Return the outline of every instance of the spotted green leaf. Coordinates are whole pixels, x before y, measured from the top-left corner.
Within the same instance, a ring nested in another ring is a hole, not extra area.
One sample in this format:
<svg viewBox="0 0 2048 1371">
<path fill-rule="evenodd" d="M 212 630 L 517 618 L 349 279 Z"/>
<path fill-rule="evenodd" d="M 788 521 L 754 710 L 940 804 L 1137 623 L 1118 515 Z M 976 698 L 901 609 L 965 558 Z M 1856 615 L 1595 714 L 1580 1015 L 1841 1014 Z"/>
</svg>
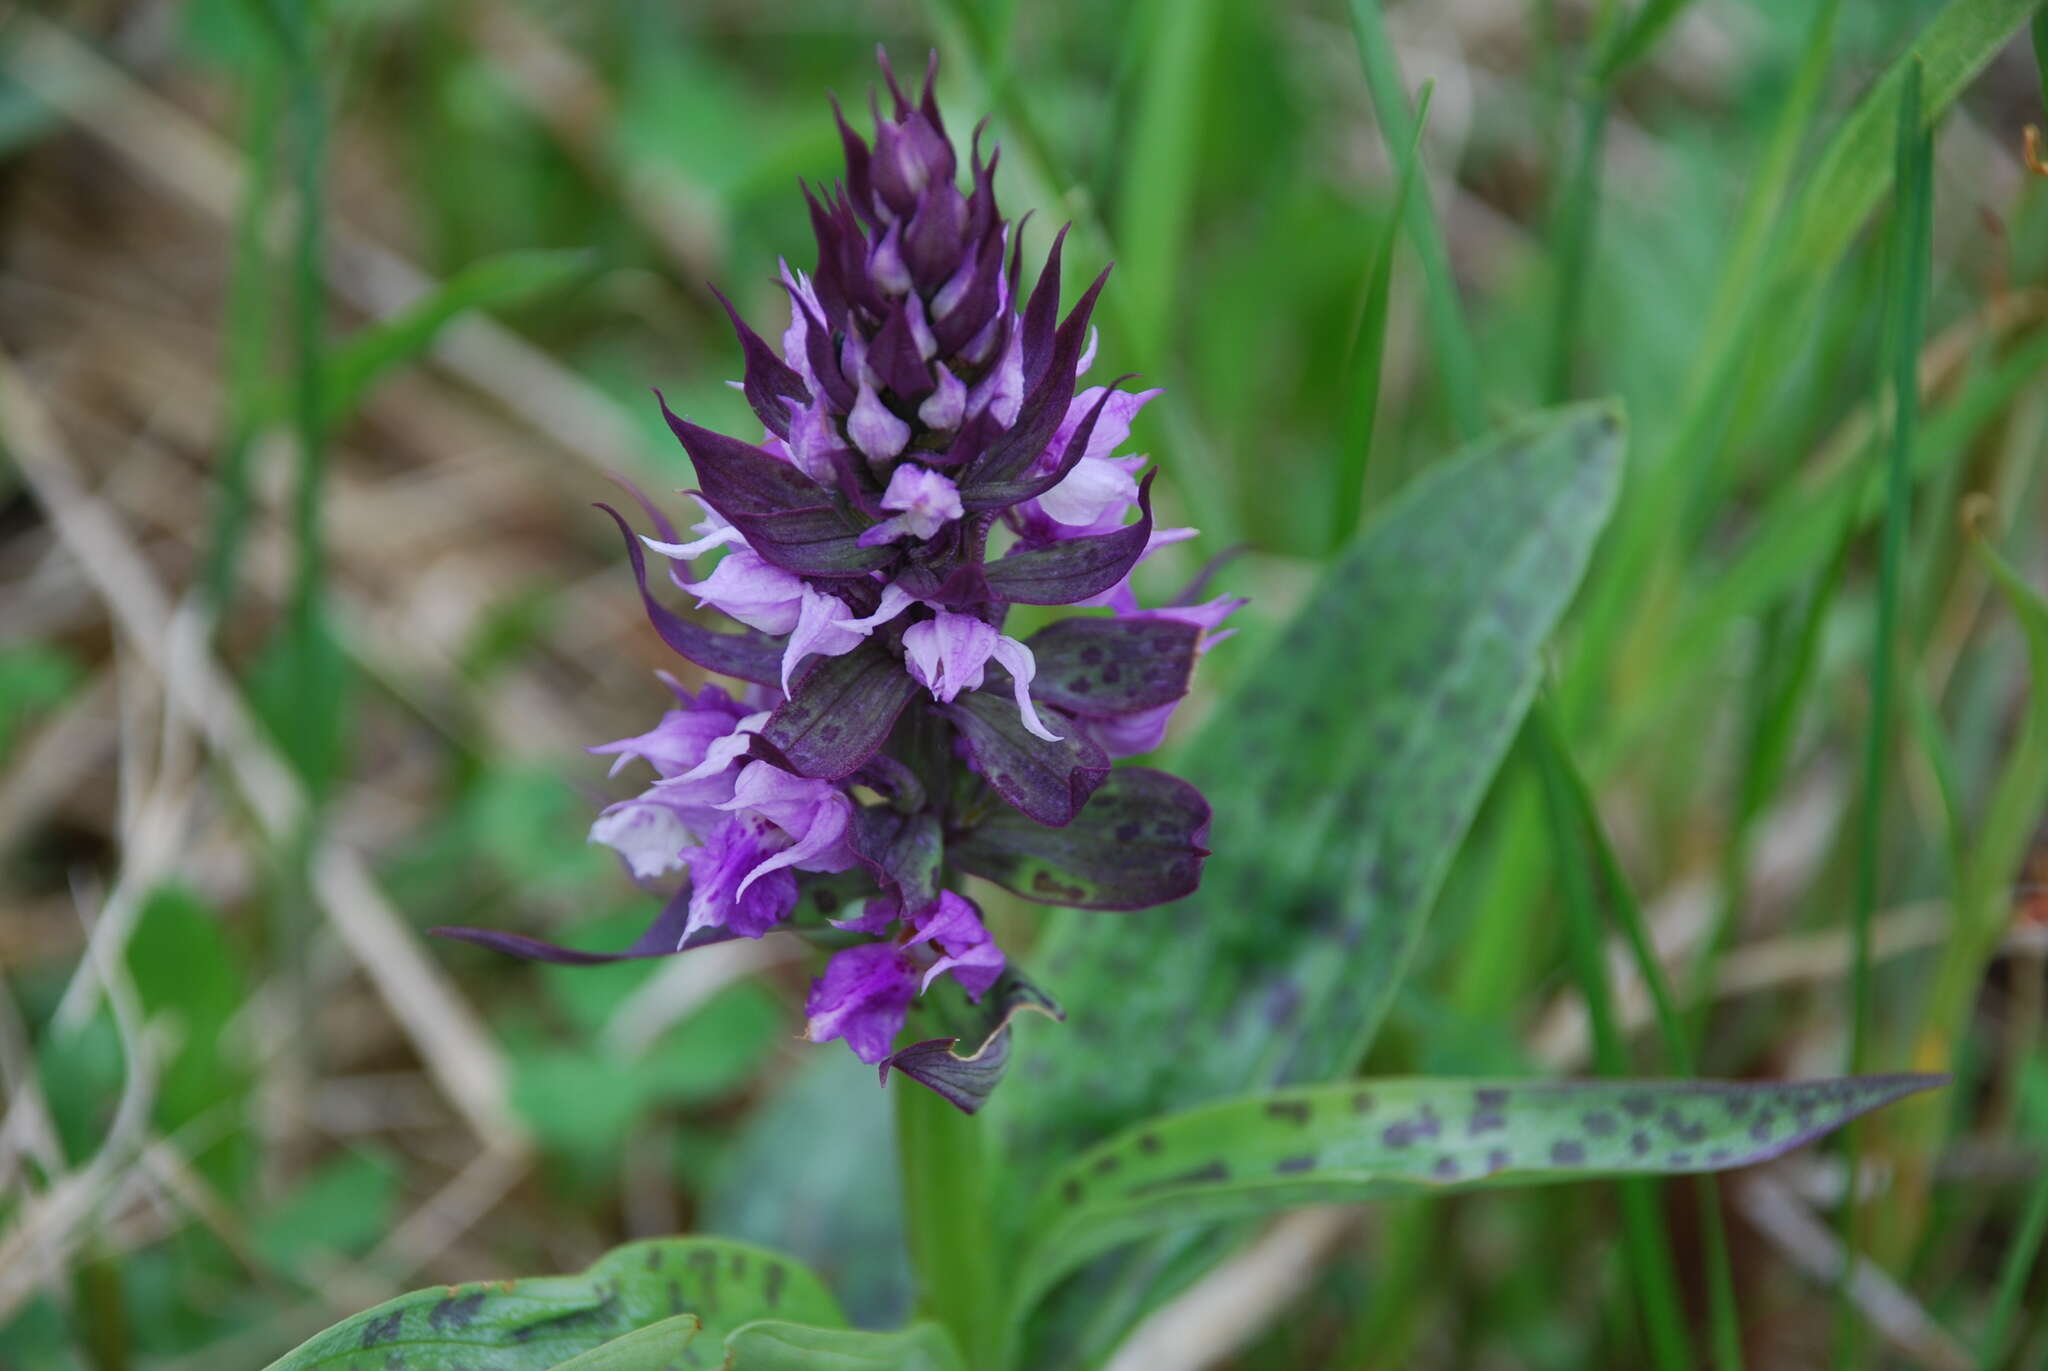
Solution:
<svg viewBox="0 0 2048 1371">
<path fill-rule="evenodd" d="M 1202 1107 L 1133 1128 L 1070 1161 L 1046 1182 L 1034 1203 L 1012 1312 L 1019 1317 L 1064 1274 L 1117 1245 L 1166 1229 L 1317 1203 L 1360 1201 L 1400 1191 L 1493 1188 L 1623 1175 L 1667 1175 L 1730 1169 L 1775 1157 L 1884 1104 L 1940 1083 L 1940 1076 L 1897 1075 L 1782 1083 L 1692 1081 L 1364 1080 L 1279 1092 Z"/>
<path fill-rule="evenodd" d="M 1178 903 L 1125 918 L 1061 915 L 1035 968 L 1073 1015 L 1066 1028 L 1020 1032 L 1012 1072 L 989 1104 L 1017 1172 L 1034 1182 L 1080 1148 L 1152 1114 L 1270 1085 L 1329 1079 L 1351 1068 L 1386 1010 L 1447 867 L 1535 691 L 1541 649 L 1570 599 L 1613 502 L 1620 467 L 1621 423 L 1612 405 L 1582 405 L 1539 414 L 1485 439 L 1416 480 L 1344 553 L 1281 633 L 1218 648 L 1259 654 L 1173 771 L 1195 782 L 1214 808 L 1201 889 Z"/>
<path fill-rule="evenodd" d="M 269 1371 L 350 1371 L 374 1365 L 378 1371 L 450 1371 L 487 1366 L 493 1371 L 538 1371 L 559 1366 L 631 1333 L 692 1315 L 703 1325 L 701 1335 L 678 1346 L 663 1368 L 722 1367 L 725 1354 L 717 1349 L 728 1332 L 756 1319 L 785 1316 L 808 1324 L 841 1325 L 844 1321 L 832 1296 L 809 1270 L 771 1251 L 727 1240 L 687 1238 L 639 1242 L 615 1249 L 581 1274 L 436 1287 L 398 1297 L 318 1334 L 270 1366 Z M 577 1367 L 621 1371 L 640 1364 L 599 1360 Z"/>
<path fill-rule="evenodd" d="M 936 1323 L 919 1324 L 901 1331 L 885 1333 L 809 1327 L 782 1321 L 761 1321 L 744 1326 L 728 1337 L 726 1345 L 734 1371 L 966 1371 L 964 1362 L 948 1334 Z"/>
</svg>

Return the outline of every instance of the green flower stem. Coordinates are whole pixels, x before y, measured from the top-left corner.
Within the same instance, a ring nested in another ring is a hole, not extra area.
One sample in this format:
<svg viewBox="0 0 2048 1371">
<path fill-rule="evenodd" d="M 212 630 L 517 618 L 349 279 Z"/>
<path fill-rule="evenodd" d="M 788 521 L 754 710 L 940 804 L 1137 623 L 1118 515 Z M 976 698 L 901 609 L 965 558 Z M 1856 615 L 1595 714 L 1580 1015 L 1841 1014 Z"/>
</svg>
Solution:
<svg viewBox="0 0 2048 1371">
<path fill-rule="evenodd" d="M 905 1076 L 892 1079 L 908 1244 L 918 1286 L 918 1312 L 944 1325 L 953 1334 L 969 1367 L 990 1368 L 1001 1327 L 1000 1283 L 994 1264 L 997 1251 L 991 1226 L 980 1122 Z"/>
</svg>

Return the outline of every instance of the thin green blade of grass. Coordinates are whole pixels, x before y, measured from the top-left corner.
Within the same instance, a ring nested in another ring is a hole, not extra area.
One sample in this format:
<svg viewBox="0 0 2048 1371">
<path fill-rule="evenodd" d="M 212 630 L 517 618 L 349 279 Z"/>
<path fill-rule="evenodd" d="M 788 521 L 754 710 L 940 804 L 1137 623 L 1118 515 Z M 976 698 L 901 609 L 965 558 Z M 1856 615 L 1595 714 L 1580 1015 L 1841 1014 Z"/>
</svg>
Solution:
<svg viewBox="0 0 2048 1371">
<path fill-rule="evenodd" d="M 2020 29 L 2036 16 L 2040 0 L 1950 0 L 1844 120 L 1804 183 L 1794 210 L 1790 239 L 1773 275 L 1776 282 L 1821 280 L 1846 251 L 1882 197 L 1887 179 L 1886 146 L 1894 137 L 1895 114 L 1909 70 L 1921 71 L 1920 120 L 1928 129 Z"/>
<path fill-rule="evenodd" d="M 1912 506 L 1911 459 L 1918 421 L 1918 360 L 1923 336 L 1931 219 L 1931 141 L 1921 119 L 1921 84 L 1917 67 L 1910 70 L 1900 92 L 1897 179 L 1900 190 L 1893 234 L 1888 372 L 1893 418 L 1886 453 L 1886 503 L 1880 543 L 1877 605 L 1871 664 L 1870 726 L 1866 738 L 1856 848 L 1850 1061 L 1855 1070 L 1869 1060 L 1873 1008 L 1870 978 L 1870 923 L 1875 911 L 1881 867 L 1881 835 L 1900 600 Z"/>
<path fill-rule="evenodd" d="M 2002 1364 L 2018 1370 L 2018 1348 L 2013 1349 L 2013 1361 L 2007 1361 L 2006 1354 L 2012 1339 L 2011 1329 L 2022 1302 L 2030 1274 L 2048 1240 L 2048 1168 L 2036 1175 L 2027 1193 L 2021 1217 L 2001 1262 L 1994 1297 L 1981 1337 L 1978 1365 L 1981 1371 L 1997 1371 Z M 2037 1144 L 2048 1144 L 2048 1120 L 2034 1120 L 2026 1131 Z"/>
<path fill-rule="evenodd" d="M 589 275 L 595 264 L 595 254 L 583 249 L 506 252 L 468 264 L 394 316 L 366 328 L 325 350 L 320 390 L 321 422 L 328 432 L 347 417 L 384 375 L 425 353 L 445 327 L 468 311 L 518 305 Z"/>
<path fill-rule="evenodd" d="M 1593 64 L 1592 79 L 1603 88 L 1611 87 L 1617 77 L 1645 54 L 1690 5 L 1691 0 L 1647 0 L 1623 22 L 1611 28 L 1608 37 L 1599 47 Z"/>
<path fill-rule="evenodd" d="M 1690 1040 L 1634 891 L 1609 840 L 1590 788 L 1558 732 L 1553 708 L 1546 698 L 1532 713 L 1529 724 L 1553 810 L 1563 804 L 1565 821 L 1591 844 L 1600 881 L 1650 998 L 1668 1067 L 1678 1075 L 1691 1075 L 1697 1067 Z M 1717 1182 L 1704 1176 L 1699 1182 L 1700 1220 L 1706 1252 L 1710 1324 L 1716 1365 L 1727 1371 L 1743 1366 L 1739 1320 Z M 1559 844 L 1558 863 L 1570 862 L 1577 849 L 1575 844 Z M 1604 992 L 1604 962 L 1597 959 L 1590 968 Z"/>
<path fill-rule="evenodd" d="M 2013 741 L 1973 835 L 1958 860 L 1956 936 L 1947 942 L 1921 1018 L 1915 1058 L 1948 1060 L 1964 1030 L 1973 994 L 1998 943 L 2010 902 L 2010 883 L 2048 799 L 2048 603 L 1995 549 L 1981 530 L 1972 530 L 1971 548 L 2003 595 L 2022 630 L 2031 682 L 2019 735 Z"/>
<path fill-rule="evenodd" d="M 278 156 L 276 130 L 281 91 L 275 67 L 261 64 L 244 85 L 245 111 L 244 158 L 249 169 L 234 227 L 228 293 L 224 314 L 226 341 L 223 371 L 227 392 L 228 430 L 217 473 L 213 517 L 202 580 L 209 611 L 217 618 L 224 613 L 234 594 L 251 510 L 250 463 L 264 395 L 270 346 L 270 308 L 271 260 L 264 241 L 264 230 L 274 191 Z"/>
<path fill-rule="evenodd" d="M 1406 204 L 1406 223 L 1424 270 L 1425 306 L 1440 379 L 1454 425 L 1464 440 L 1476 439 L 1486 426 L 1477 352 L 1453 276 L 1442 224 L 1425 182 Z M 1399 149 L 1413 140 L 1415 119 L 1410 114 L 1397 57 L 1377 0 L 1351 0 L 1348 7 L 1354 35 L 1383 144 L 1390 161 L 1399 158 Z"/>
<path fill-rule="evenodd" d="M 1719 903 L 1692 971 L 1692 1000 L 1700 1006 L 1693 1016 L 1688 1044 L 1703 1042 L 1711 1007 L 1711 993 L 1749 887 L 1752 849 L 1759 820 L 1784 779 L 1808 694 L 1817 676 L 1828 613 L 1845 577 L 1858 526 L 1853 517 L 1843 516 L 1830 560 L 1801 610 L 1784 666 L 1761 685 L 1737 789 L 1721 868 Z"/>
<path fill-rule="evenodd" d="M 1593 261 L 1601 190 L 1601 166 L 1609 104 L 1604 94 L 1595 93 L 1583 102 L 1571 173 L 1567 180 L 1555 220 L 1555 250 L 1559 260 L 1549 355 L 1547 391 L 1552 403 L 1561 403 L 1571 395 L 1573 366 L 1579 341 Z"/>
<path fill-rule="evenodd" d="M 1697 679 L 1703 662 L 1726 650 L 1730 629 L 1745 616 L 1761 613 L 1827 565 L 1837 544 L 1836 531 L 1845 525 L 1859 532 L 1883 519 L 1885 493 L 1881 482 L 1867 480 L 1866 442 L 1847 450 L 1851 460 L 1786 487 L 1786 493 L 1763 509 L 1754 532 L 1693 596 L 1668 617 L 1673 626 L 1660 638 L 1657 657 L 1666 666 L 1621 704 L 1599 741 L 1604 759 L 1637 746 L 1683 702 L 1683 683 Z M 1942 463 L 1964 459 L 1978 435 L 2048 366 L 2048 336 L 2032 338 L 1969 377 L 1947 403 L 1927 416 L 1911 463 L 1915 482 L 1926 480 Z"/>
<path fill-rule="evenodd" d="M 287 754 L 298 764 L 316 808 L 338 769 L 344 690 L 326 609 L 326 567 L 323 520 L 327 451 L 324 183 L 328 121 L 325 86 L 314 52 L 317 17 L 303 0 L 267 0 L 260 11 L 275 50 L 274 61 L 288 97 L 283 110 L 296 212 L 288 269 L 288 314 L 292 353 L 289 408 L 298 457 L 290 512 L 295 561 L 272 688 L 258 693 L 269 702 L 269 720 Z"/>
<path fill-rule="evenodd" d="M 1870 710 L 1855 838 L 1855 872 L 1851 911 L 1849 1070 L 1860 1071 L 1873 1055 L 1874 998 L 1872 931 L 1882 871 L 1882 836 L 1887 762 L 1893 722 L 1893 678 L 1912 493 L 1911 459 L 1918 417 L 1918 362 L 1923 335 L 1931 229 L 1932 135 L 1922 115 L 1922 68 L 1909 64 L 1899 89 L 1894 177 L 1898 192 L 1889 251 L 1888 283 L 1891 295 L 1886 332 L 1892 423 L 1886 463 L 1886 510 L 1880 543 L 1876 616 L 1872 646 Z M 1834 1363 L 1841 1367 L 1861 1365 L 1868 1336 L 1862 1315 L 1851 1297 L 1851 1279 L 1862 1258 L 1868 1210 L 1852 1202 L 1845 1211 L 1845 1258 L 1839 1291 Z M 1844 1135 L 1849 1175 L 1860 1174 L 1862 1131 L 1851 1127 Z"/>
<path fill-rule="evenodd" d="M 1615 655 L 1618 639 L 1637 619 L 1641 590 L 1658 558 L 1672 555 L 1669 531 L 1684 504 L 1689 472 L 1706 467 L 1724 433 L 1726 398 L 1735 386 L 1746 357 L 1745 343 L 1761 314 L 1761 281 L 1780 240 L 1786 200 L 1798 152 L 1808 135 L 1824 87 L 1840 0 L 1820 0 L 1803 42 L 1800 65 L 1774 120 L 1763 164 L 1750 182 L 1734 243 L 1719 278 L 1693 363 L 1688 369 L 1671 434 L 1633 476 L 1624 494 L 1626 516 L 1618 525 L 1607 573 L 1596 578 L 1581 618 L 1579 671 L 1566 674 L 1565 718 L 1582 718 L 1590 697 L 1571 688 L 1575 679 L 1591 692 Z"/>
<path fill-rule="evenodd" d="M 1203 124 L 1210 45 L 1214 38 L 1216 0 L 1153 0 L 1134 27 L 1133 38 L 1145 59 L 1136 66 L 1142 83 L 1119 191 L 1117 237 L 1126 255 L 1121 288 L 1127 297 L 1131 339 L 1139 365 L 1155 365 L 1179 312 L 1176 299 L 1185 292 L 1182 269 L 1198 168 L 1197 143 Z"/>
<path fill-rule="evenodd" d="M 1601 1075 L 1620 1078 L 1630 1074 L 1626 1047 L 1618 1029 L 1605 969 L 1597 898 L 1584 853 L 1584 829 L 1567 772 L 1569 765 L 1544 701 L 1537 702 L 1525 731 L 1545 795 L 1545 812 L 1564 898 L 1569 953 L 1591 1028 L 1596 1066 Z M 1669 1371 L 1685 1371 L 1691 1362 L 1670 1239 L 1659 1220 L 1654 1182 L 1627 1179 L 1619 1184 L 1627 1262 L 1625 1278 L 1637 1291 L 1654 1364 Z M 1660 1014 L 1669 1007 L 1660 1001 Z"/>
<path fill-rule="evenodd" d="M 1394 247 L 1422 161 L 1421 146 L 1434 86 L 1426 82 L 1419 95 L 1414 130 L 1399 176 L 1395 198 L 1372 250 L 1354 343 L 1353 389 L 1335 481 L 1332 548 L 1340 548 L 1350 541 L 1360 524 L 1382 379 Z"/>
</svg>

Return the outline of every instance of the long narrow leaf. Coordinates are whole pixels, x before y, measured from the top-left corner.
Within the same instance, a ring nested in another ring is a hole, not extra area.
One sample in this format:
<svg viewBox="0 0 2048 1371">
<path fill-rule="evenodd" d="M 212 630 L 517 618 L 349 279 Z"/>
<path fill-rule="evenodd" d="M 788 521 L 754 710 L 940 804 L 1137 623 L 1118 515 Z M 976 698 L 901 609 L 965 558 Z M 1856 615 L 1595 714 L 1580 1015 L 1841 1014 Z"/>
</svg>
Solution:
<svg viewBox="0 0 2048 1371">
<path fill-rule="evenodd" d="M 788 1318 L 805 1323 L 844 1326 L 835 1301 L 813 1273 L 776 1253 L 730 1240 L 691 1238 L 639 1242 L 615 1249 L 580 1275 L 433 1287 L 396 1298 L 325 1330 L 271 1365 L 268 1371 L 344 1371 L 395 1364 L 407 1371 L 446 1371 L 487 1366 L 493 1371 L 543 1371 L 639 1329 L 687 1315 L 698 1316 L 703 1341 L 715 1345 L 738 1326 L 763 1317 Z"/>
<path fill-rule="evenodd" d="M 1064 1274 L 1111 1247 L 1169 1228 L 1312 1204 L 1354 1202 L 1401 1194 L 1515 1186 L 1609 1176 L 1689 1174 L 1745 1166 L 1779 1155 L 1882 1105 L 1941 1083 L 1940 1076 L 1904 1075 L 1788 1083 L 1392 1079 L 1355 1081 L 1229 1101 L 1144 1124 L 1077 1157 L 1049 1180 L 1035 1201 L 1013 1311 L 1020 1316 Z"/>
</svg>

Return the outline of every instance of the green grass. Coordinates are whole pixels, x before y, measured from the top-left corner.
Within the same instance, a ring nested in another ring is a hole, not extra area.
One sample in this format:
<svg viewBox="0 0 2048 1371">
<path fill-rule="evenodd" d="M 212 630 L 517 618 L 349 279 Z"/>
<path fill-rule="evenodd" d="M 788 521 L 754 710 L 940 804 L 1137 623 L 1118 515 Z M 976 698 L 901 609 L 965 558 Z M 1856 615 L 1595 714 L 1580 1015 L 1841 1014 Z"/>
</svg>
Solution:
<svg viewBox="0 0 2048 1371">
<path fill-rule="evenodd" d="M 906 72 L 936 43 L 953 133 L 987 113 L 1029 262 L 1068 219 L 1070 282 L 1113 260 L 1098 378 L 1132 366 L 1166 389 L 1131 445 L 1158 460 L 1163 521 L 1205 530 L 1145 573 L 1155 595 L 1234 545 L 1216 588 L 1254 596 L 1240 636 L 1211 653 L 1196 710 L 1216 720 L 1239 684 L 1295 666 L 1269 654 L 1316 579 L 1413 479 L 1473 437 L 1555 400 L 1619 396 L 1631 429 L 1621 501 L 1545 660 L 1543 703 L 1485 793 L 1363 1067 L 1370 1074 L 1796 1075 L 1856 1067 L 1955 1071 L 1959 1086 L 1858 1126 L 1846 1156 L 1878 1179 L 1863 1203 L 1813 1213 L 1986 1369 L 2048 1359 L 2048 1175 L 2041 1168 L 2040 916 L 2048 754 L 2039 594 L 2048 583 L 2048 180 L 2020 172 L 2020 124 L 2048 125 L 2047 22 L 2029 0 L 1682 0 L 1432 8 L 1418 0 L 898 6 L 436 6 L 199 0 L 166 25 L 77 36 L 207 134 L 241 181 L 145 140 L 164 119 L 113 94 L 53 104 L 26 20 L 0 25 L 5 361 L 46 407 L 79 479 L 172 598 L 194 594 L 222 672 L 316 804 L 293 843 L 269 843 L 210 735 L 123 636 L 22 466 L 1 463 L 0 1062 L 10 1097 L 44 1101 L 49 1143 L 1 1155 L 0 1245 L 100 1156 L 131 1189 L 103 1192 L 39 1286 L 0 1301 L 0 1363 L 26 1371 L 260 1365 L 312 1330 L 406 1288 L 528 1271 L 576 1271 L 629 1234 L 702 1229 L 791 1249 L 827 1275 L 858 1325 L 897 1326 L 909 1311 L 885 1098 L 843 1054 L 793 1042 L 810 964 L 758 967 L 627 1053 L 617 1045 L 676 991 L 653 966 L 571 978 L 436 949 L 446 980 L 397 1005 L 362 974 L 313 854 L 360 851 L 404 938 L 433 923 L 486 923 L 602 942 L 653 905 L 583 845 L 590 811 L 615 792 L 579 745 L 642 730 L 664 699 L 608 528 L 589 511 L 616 456 L 535 432 L 506 400 L 544 393 L 638 416 L 627 474 L 666 504 L 689 477 L 645 391 L 741 432 L 736 353 L 704 275 L 777 335 L 776 258 L 809 265 L 796 178 L 836 175 L 826 89 L 860 122 L 878 39 Z M 1855 1303 L 1811 1279 L 1744 1216 L 1742 1176 L 1407 1199 L 1369 1212 L 1246 1326 L 1226 1366 L 1671 1368 L 1813 1361 L 1832 1336 L 1841 1366 L 1906 1364 Z M 449 1064 L 407 1018 L 424 1002 L 479 1017 L 505 1105 L 535 1140 L 500 1180 L 442 1091 Z M 1045 1319 L 1092 1366 L 1217 1250 L 1171 1235 L 1081 1279 L 1103 1298 L 1082 1325 Z M 87 962 L 85 926 L 136 922 L 88 1023 L 53 1017 Z M 402 308 L 364 309 L 364 239 L 415 260 L 438 287 Z M 460 374 L 436 357 L 505 326 L 544 368 Z M 1234 855 L 1333 870 L 1354 834 L 1321 818 L 1295 851 Z M 1088 1004 L 1021 1030 L 1032 1054 L 1090 1040 Z M 996 1338 L 988 1270 L 959 1261 L 972 1337 Z M 1043 917 L 998 898 L 991 919 L 1027 965 Z M 685 254 L 652 186 L 669 186 L 713 231 Z M 1335 791 L 1373 763 L 1294 740 Z M 1248 897 L 1232 923 L 1252 948 L 1290 912 Z M 955 1174 L 954 1198 L 1003 1181 Z"/>
</svg>

